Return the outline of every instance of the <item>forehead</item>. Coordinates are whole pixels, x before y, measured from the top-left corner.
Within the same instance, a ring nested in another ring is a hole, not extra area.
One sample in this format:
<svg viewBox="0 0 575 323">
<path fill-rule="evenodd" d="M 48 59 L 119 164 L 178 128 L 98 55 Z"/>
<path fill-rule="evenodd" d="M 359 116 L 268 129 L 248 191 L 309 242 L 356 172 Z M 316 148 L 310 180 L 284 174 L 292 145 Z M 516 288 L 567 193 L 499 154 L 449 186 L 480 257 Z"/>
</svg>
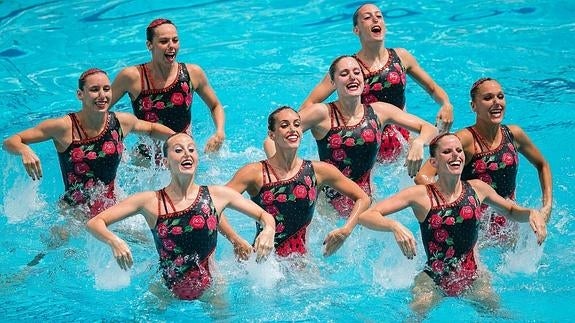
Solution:
<svg viewBox="0 0 575 323">
<path fill-rule="evenodd" d="M 172 136 L 174 137 L 169 138 L 167 142 L 168 146 L 173 146 L 177 145 L 186 146 L 190 145 L 190 144 L 195 146 L 195 142 L 194 141 L 189 135 L 185 134 L 181 133 L 183 134 L 179 134 Z"/>
<path fill-rule="evenodd" d="M 380 12 L 380 9 L 376 6 L 372 4 L 365 4 L 367 5 L 363 5 L 358 11 L 358 14 L 362 14 L 374 12 Z"/>
<path fill-rule="evenodd" d="M 107 75 L 103 73 L 97 73 L 89 75 L 85 78 L 85 85 L 98 84 L 108 84 L 110 83 L 109 79 Z"/>
<path fill-rule="evenodd" d="M 337 70 L 350 69 L 360 68 L 359 64 L 355 58 L 351 57 L 344 57 L 337 63 L 336 68 Z"/>
<path fill-rule="evenodd" d="M 296 119 L 300 119 L 298 113 L 293 110 L 289 109 L 284 109 L 276 114 L 276 120 L 281 120 Z"/>
<path fill-rule="evenodd" d="M 501 87 L 499 83 L 497 81 L 493 80 L 489 80 L 484 82 L 479 86 L 479 92 L 497 92 L 501 91 Z"/>
<path fill-rule="evenodd" d="M 453 135 L 447 135 L 442 138 L 441 137 L 438 143 L 438 147 L 460 147 L 462 146 L 461 142 L 457 136 Z"/>
<path fill-rule="evenodd" d="M 158 27 L 154 28 L 154 36 L 159 38 L 172 37 L 177 36 L 177 31 L 175 26 L 171 24 L 166 23 L 166 24 L 159 25 Z"/>
</svg>

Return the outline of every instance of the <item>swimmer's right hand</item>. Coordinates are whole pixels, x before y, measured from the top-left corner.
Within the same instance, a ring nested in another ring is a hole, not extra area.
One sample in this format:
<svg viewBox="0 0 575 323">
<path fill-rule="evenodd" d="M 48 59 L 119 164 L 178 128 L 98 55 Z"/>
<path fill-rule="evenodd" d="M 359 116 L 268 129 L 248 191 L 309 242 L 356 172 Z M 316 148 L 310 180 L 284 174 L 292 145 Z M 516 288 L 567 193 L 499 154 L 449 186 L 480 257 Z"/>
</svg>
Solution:
<svg viewBox="0 0 575 323">
<path fill-rule="evenodd" d="M 120 268 L 124 270 L 128 270 L 133 264 L 133 260 L 131 252 L 128 246 L 125 241 L 119 238 L 111 240 L 110 245 L 113 251 L 113 254 Z"/>
<path fill-rule="evenodd" d="M 254 247 L 256 252 L 256 262 L 261 262 L 262 260 L 266 260 L 268 256 L 274 247 L 274 242 L 275 230 L 269 227 L 265 227 L 263 231 L 258 235 L 255 241 Z"/>
<path fill-rule="evenodd" d="M 416 241 L 411 231 L 404 226 L 400 222 L 396 222 L 392 230 L 394 234 L 396 241 L 402 252 L 408 259 L 413 259 L 416 254 Z"/>
<path fill-rule="evenodd" d="M 21 152 L 22 161 L 24 165 L 26 171 L 28 175 L 34 180 L 38 180 L 42 178 L 42 169 L 41 165 L 40 160 L 34 152 L 30 147 L 26 146 L 28 148 Z"/>
</svg>

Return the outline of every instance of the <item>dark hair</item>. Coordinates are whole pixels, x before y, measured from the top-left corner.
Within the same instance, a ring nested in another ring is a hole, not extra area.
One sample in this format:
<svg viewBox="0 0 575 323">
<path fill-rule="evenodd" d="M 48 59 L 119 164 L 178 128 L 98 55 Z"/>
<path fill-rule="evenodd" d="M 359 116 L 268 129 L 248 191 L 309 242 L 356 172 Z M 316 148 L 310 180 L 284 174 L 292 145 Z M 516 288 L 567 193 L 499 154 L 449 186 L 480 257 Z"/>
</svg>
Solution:
<svg viewBox="0 0 575 323">
<path fill-rule="evenodd" d="M 474 82 L 470 90 L 470 94 L 471 100 L 473 100 L 475 95 L 477 94 L 478 88 L 480 85 L 487 81 L 496 81 L 495 79 L 488 77 L 482 77 L 484 78 L 480 78 Z"/>
<path fill-rule="evenodd" d="M 151 42 L 152 42 L 155 28 L 161 25 L 166 24 L 170 24 L 175 26 L 170 19 L 159 18 L 154 20 L 150 23 L 146 29 L 146 39 Z"/>
<path fill-rule="evenodd" d="M 357 60 L 354 56 L 350 55 L 342 55 L 338 57 L 331 63 L 331 64 L 329 68 L 329 75 L 331 80 L 333 81 L 334 79 L 336 67 L 339 61 L 345 58 L 352 58 L 356 60 L 357 62 Z M 362 72 L 363 74 L 363 69 Z"/>
<path fill-rule="evenodd" d="M 275 115 L 284 110 L 291 110 L 297 113 L 298 113 L 296 110 L 289 106 L 281 106 L 270 113 L 268 117 L 268 130 L 273 131 L 275 130 Z"/>
<path fill-rule="evenodd" d="M 438 142 L 443 138 L 447 136 L 454 136 L 458 138 L 459 139 L 455 133 L 447 132 L 445 133 L 443 133 L 435 137 L 430 141 L 429 146 L 429 153 L 430 157 L 435 157 L 436 155 L 436 151 L 438 146 Z"/>
<path fill-rule="evenodd" d="M 176 132 L 168 137 L 164 142 L 162 148 L 162 152 L 164 157 L 167 157 L 168 153 L 168 141 L 174 137 L 181 134 L 189 136 L 192 140 L 194 140 L 193 136 L 188 134 L 189 133 L 181 132 Z"/>
<path fill-rule="evenodd" d="M 359 10 L 363 7 L 367 5 L 371 4 L 373 3 L 364 3 L 357 8 L 352 17 L 353 25 L 353 27 L 356 27 L 358 22 Z"/>
<path fill-rule="evenodd" d="M 81 90 L 83 90 L 84 84 L 85 86 L 86 79 L 88 76 L 99 73 L 102 73 L 106 75 L 108 74 L 104 71 L 98 68 L 91 68 L 83 72 L 78 80 L 78 88 Z"/>
</svg>

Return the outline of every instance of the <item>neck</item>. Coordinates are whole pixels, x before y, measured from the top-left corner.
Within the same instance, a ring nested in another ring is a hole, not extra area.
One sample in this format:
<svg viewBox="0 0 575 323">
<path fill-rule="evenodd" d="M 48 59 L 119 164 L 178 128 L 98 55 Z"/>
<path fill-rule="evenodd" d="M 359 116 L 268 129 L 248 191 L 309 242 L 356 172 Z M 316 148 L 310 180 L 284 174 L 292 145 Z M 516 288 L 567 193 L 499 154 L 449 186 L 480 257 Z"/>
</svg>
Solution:
<svg viewBox="0 0 575 323">
<path fill-rule="evenodd" d="M 355 116 L 358 112 L 362 110 L 361 98 L 358 96 L 349 96 L 347 97 L 342 97 L 338 98 L 337 103 L 339 103 L 340 108 L 341 112 L 348 116 Z"/>
<path fill-rule="evenodd" d="M 154 75 L 159 76 L 164 79 L 168 79 L 171 72 L 174 67 L 178 68 L 177 67 L 177 63 L 175 61 L 171 63 L 167 63 L 169 64 L 159 62 L 152 60 L 150 64 L 150 66 Z"/>
<path fill-rule="evenodd" d="M 292 170 L 297 167 L 299 159 L 297 156 L 297 149 L 289 149 L 281 148 L 276 145 L 276 154 L 268 159 L 268 162 L 273 165 L 276 169 L 280 170 L 286 174 Z"/>
<path fill-rule="evenodd" d="M 445 202 L 451 202 L 451 198 L 460 191 L 461 187 L 461 180 L 459 174 L 455 175 L 451 174 L 444 174 L 440 176 L 437 181 L 436 185 L 440 191 L 445 197 L 448 200 Z"/>
<path fill-rule="evenodd" d="M 198 186 L 194 182 L 194 175 L 182 175 L 178 176 L 176 175 L 172 175 L 172 179 L 170 183 L 165 189 L 169 190 L 174 194 L 173 199 L 180 200 L 190 199 L 194 199 L 196 196 L 195 192 L 196 192 Z"/>
<path fill-rule="evenodd" d="M 375 41 L 373 42 L 362 42 L 362 46 L 361 50 L 356 54 L 361 58 L 371 61 L 378 59 L 383 59 L 387 55 L 387 51 L 383 45 L 383 41 Z"/>
<path fill-rule="evenodd" d="M 79 119 L 81 124 L 84 129 L 94 129 L 99 130 L 105 122 L 107 114 L 107 111 L 101 112 L 90 113 L 86 112 L 83 108 L 82 110 L 76 113 L 76 114 Z"/>
<path fill-rule="evenodd" d="M 484 139 L 488 140 L 492 142 L 494 141 L 496 137 L 499 133 L 500 124 L 492 123 L 480 122 L 482 121 L 477 120 L 475 125 L 474 126 L 474 127 Z"/>
</svg>

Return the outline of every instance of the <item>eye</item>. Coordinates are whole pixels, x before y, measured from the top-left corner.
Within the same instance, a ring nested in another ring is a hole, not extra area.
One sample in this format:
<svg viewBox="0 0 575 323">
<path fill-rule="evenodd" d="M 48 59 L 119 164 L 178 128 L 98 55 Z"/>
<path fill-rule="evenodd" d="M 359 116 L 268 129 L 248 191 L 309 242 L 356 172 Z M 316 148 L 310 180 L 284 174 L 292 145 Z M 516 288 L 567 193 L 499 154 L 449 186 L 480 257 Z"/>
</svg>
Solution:
<svg viewBox="0 0 575 323">
<path fill-rule="evenodd" d="M 506 96 L 502 93 L 498 94 L 497 98 L 498 96 L 498 99 L 504 99 L 505 97 Z"/>
<path fill-rule="evenodd" d="M 302 121 L 298 120 L 294 122 L 294 126 L 299 128 L 301 126 L 301 122 Z"/>
<path fill-rule="evenodd" d="M 196 148 L 188 148 L 188 152 L 190 153 L 194 153 L 195 149 Z"/>
<path fill-rule="evenodd" d="M 174 152 L 179 153 L 180 153 L 184 150 L 180 147 L 176 147 L 174 150 Z"/>
<path fill-rule="evenodd" d="M 111 86 L 104 86 L 103 90 L 107 92 L 111 91 Z"/>
</svg>

